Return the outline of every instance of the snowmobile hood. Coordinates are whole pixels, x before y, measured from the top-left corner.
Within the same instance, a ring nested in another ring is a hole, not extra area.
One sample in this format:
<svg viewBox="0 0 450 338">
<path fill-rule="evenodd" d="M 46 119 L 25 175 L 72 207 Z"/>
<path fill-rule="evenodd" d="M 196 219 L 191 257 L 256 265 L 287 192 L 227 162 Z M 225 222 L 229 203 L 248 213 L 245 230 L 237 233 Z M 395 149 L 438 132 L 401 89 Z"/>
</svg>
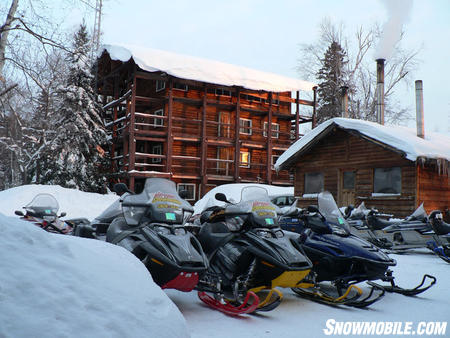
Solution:
<svg viewBox="0 0 450 338">
<path fill-rule="evenodd" d="M 313 233 L 305 240 L 303 246 L 310 247 L 332 255 L 338 258 L 358 258 L 366 260 L 394 265 L 396 264 L 395 260 L 390 258 L 389 256 L 380 249 L 368 242 L 354 235 L 346 236 L 341 236 L 333 234 L 323 234 L 321 235 Z"/>
</svg>

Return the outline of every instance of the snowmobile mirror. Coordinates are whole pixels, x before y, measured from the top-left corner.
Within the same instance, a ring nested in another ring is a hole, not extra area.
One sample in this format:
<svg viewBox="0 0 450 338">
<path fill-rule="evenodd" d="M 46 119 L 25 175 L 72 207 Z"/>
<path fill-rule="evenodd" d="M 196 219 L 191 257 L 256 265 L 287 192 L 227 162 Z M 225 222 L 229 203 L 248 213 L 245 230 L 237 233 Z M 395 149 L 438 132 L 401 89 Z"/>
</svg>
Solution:
<svg viewBox="0 0 450 338">
<path fill-rule="evenodd" d="M 319 213 L 319 209 L 315 206 L 314 205 L 310 205 L 309 207 L 308 205 L 307 211 L 310 212 L 314 212 Z"/>
<path fill-rule="evenodd" d="M 23 212 L 21 211 L 16 210 L 15 213 L 15 215 L 20 216 L 24 216 Z"/>
<path fill-rule="evenodd" d="M 132 193 L 124 183 L 116 183 L 113 188 L 114 191 L 119 194 L 123 194 L 127 192 L 130 193 Z"/>
<path fill-rule="evenodd" d="M 63 217 L 67 215 L 67 213 L 66 212 L 62 212 L 59 216 L 59 217 Z"/>
<path fill-rule="evenodd" d="M 188 192 L 187 190 L 183 190 L 179 192 L 179 196 L 183 199 L 186 199 L 188 196 Z"/>
<path fill-rule="evenodd" d="M 230 203 L 227 199 L 225 195 L 222 193 L 216 193 L 215 195 L 215 199 L 219 200 L 220 201 L 227 202 L 225 203 Z"/>
</svg>

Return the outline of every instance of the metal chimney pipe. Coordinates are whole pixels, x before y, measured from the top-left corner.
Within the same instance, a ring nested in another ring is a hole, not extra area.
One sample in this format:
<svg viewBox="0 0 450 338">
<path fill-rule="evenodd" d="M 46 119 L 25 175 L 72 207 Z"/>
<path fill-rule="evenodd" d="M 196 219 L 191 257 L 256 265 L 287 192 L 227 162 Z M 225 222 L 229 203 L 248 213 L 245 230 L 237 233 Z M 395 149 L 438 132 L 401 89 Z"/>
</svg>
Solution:
<svg viewBox="0 0 450 338">
<path fill-rule="evenodd" d="M 341 107 L 342 117 L 347 118 L 349 117 L 348 112 L 348 86 L 341 86 Z"/>
<path fill-rule="evenodd" d="M 423 94 L 423 84 L 422 80 L 417 80 L 415 81 L 416 101 L 416 114 L 417 132 L 417 136 L 423 138 L 424 138 L 424 115 Z"/>
<path fill-rule="evenodd" d="M 376 104 L 377 122 L 381 124 L 382 125 L 384 125 L 384 65 L 385 59 L 376 59 L 377 65 L 377 95 Z"/>
</svg>

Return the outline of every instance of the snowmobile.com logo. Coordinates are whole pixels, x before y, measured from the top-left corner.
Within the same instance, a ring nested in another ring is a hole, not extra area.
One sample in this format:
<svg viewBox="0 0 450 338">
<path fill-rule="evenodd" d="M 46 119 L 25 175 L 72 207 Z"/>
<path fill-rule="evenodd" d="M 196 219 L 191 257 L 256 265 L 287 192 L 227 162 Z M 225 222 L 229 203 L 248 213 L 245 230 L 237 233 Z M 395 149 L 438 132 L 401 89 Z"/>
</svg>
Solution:
<svg viewBox="0 0 450 338">
<path fill-rule="evenodd" d="M 323 331 L 325 335 L 356 335 L 360 336 L 369 335 L 406 335 L 429 336 L 445 336 L 446 334 L 447 322 L 420 322 L 416 324 L 413 322 L 384 322 L 380 321 L 368 322 L 352 322 L 348 321 L 340 322 L 333 319 L 328 319 L 325 324 L 326 328 Z"/>
</svg>

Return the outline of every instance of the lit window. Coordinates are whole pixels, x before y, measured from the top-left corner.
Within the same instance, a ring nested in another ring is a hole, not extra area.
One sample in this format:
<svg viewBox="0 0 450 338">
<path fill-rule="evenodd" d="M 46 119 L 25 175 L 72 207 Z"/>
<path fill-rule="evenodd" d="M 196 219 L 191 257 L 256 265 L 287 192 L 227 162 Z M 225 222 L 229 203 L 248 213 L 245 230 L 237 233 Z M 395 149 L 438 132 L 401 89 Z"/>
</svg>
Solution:
<svg viewBox="0 0 450 338">
<path fill-rule="evenodd" d="M 252 120 L 246 119 L 241 118 L 240 121 L 240 132 L 241 134 L 252 135 Z"/>
<path fill-rule="evenodd" d="M 248 151 L 240 151 L 240 167 L 250 168 L 250 152 Z"/>
<path fill-rule="evenodd" d="M 276 123 L 272 123 L 272 138 L 279 138 L 279 135 L 280 125 Z M 268 123 L 269 122 L 264 122 L 263 135 L 265 137 L 267 137 Z"/>
<path fill-rule="evenodd" d="M 150 125 L 154 126 L 164 126 L 164 119 L 154 118 L 153 120 L 153 124 Z M 158 109 L 160 110 L 156 110 L 153 114 L 154 115 L 164 116 L 164 110 L 162 109 Z"/>
<path fill-rule="evenodd" d="M 161 155 L 162 155 L 162 145 L 158 144 L 160 145 L 156 145 L 152 146 L 152 154 Z M 162 159 L 160 158 L 152 158 L 152 163 L 160 163 Z"/>
<path fill-rule="evenodd" d="M 393 167 L 389 168 L 374 168 L 374 193 L 387 194 L 401 194 L 401 167 Z"/>
<path fill-rule="evenodd" d="M 313 194 L 322 192 L 324 188 L 324 177 L 323 173 L 319 172 L 314 172 L 312 173 L 305 173 L 305 184 L 304 193 L 307 194 Z"/>
<path fill-rule="evenodd" d="M 165 81 L 159 80 L 157 80 L 156 83 L 156 92 L 157 92 L 161 91 L 165 89 Z"/>
<path fill-rule="evenodd" d="M 181 183 L 177 185 L 177 191 L 179 194 L 183 191 L 187 191 L 186 192 L 187 197 L 184 198 L 189 201 L 191 200 L 195 200 L 196 192 L 196 185 L 192 183 L 185 183 L 181 184 Z"/>
</svg>

